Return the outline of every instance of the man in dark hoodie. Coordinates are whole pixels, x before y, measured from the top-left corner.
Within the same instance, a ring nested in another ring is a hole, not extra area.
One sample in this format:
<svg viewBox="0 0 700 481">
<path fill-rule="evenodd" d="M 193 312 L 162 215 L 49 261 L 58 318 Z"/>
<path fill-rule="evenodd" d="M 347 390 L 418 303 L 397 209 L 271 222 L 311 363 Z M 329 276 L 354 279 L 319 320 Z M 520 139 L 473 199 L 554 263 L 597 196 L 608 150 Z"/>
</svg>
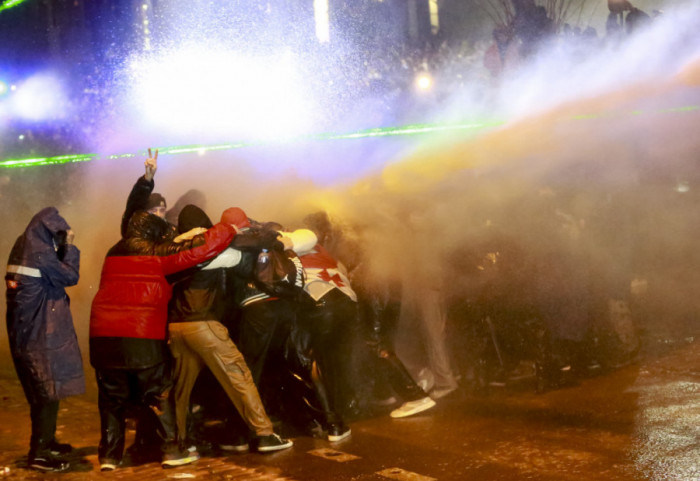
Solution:
<svg viewBox="0 0 700 481">
<path fill-rule="evenodd" d="M 169 242 L 168 224 L 161 218 L 145 211 L 140 211 L 131 216 L 125 237 L 109 250 L 103 267 L 99 289 L 93 301 L 90 322 L 90 361 L 96 371 L 99 394 L 98 404 L 101 421 L 101 440 L 97 451 L 102 471 L 114 470 L 122 459 L 125 439 L 125 414 L 131 400 L 136 399 L 140 404 L 150 407 L 157 416 L 161 433 L 164 438 L 162 463 L 165 468 L 189 463 L 198 459 L 198 453 L 189 453 L 178 445 L 173 406 L 169 397 L 171 378 L 166 338 L 167 308 L 171 293 L 171 287 L 165 276 L 194 266 L 215 256 L 229 245 L 235 235 L 235 230 L 230 224 L 218 224 L 204 233 L 203 239 L 177 244 Z"/>
<path fill-rule="evenodd" d="M 55 437 L 59 400 L 69 396 L 83 394 L 85 387 L 82 360 L 73 324 L 69 299 L 64 288 L 78 284 L 80 252 L 73 244 L 74 233 L 55 207 L 47 207 L 34 216 L 25 231 L 16 241 L 9 257 L 6 276 L 7 326 L 11 352 L 17 373 L 30 406 L 32 428 L 28 460 L 30 468 L 47 472 L 65 471 L 70 464 L 57 455 L 69 453 L 73 448 L 68 444 L 58 443 Z"/>
<path fill-rule="evenodd" d="M 178 429 L 181 440 L 185 438 L 190 395 L 198 375 L 205 366 L 211 371 L 251 431 L 255 433 L 254 445 L 259 452 L 270 452 L 290 448 L 293 441 L 283 439 L 273 432 L 273 425 L 266 413 L 250 371 L 241 353 L 231 339 L 228 330 L 221 322 L 224 315 L 227 273 L 225 269 L 235 267 L 241 259 L 241 251 L 229 247 L 208 264 L 184 271 L 177 276 L 173 286 L 173 296 L 169 305 L 169 320 L 170 348 L 175 360 L 175 400 Z M 211 221 L 203 211 L 194 205 L 186 205 L 178 217 L 178 229 L 182 234 L 174 242 L 182 241 L 212 226 Z M 226 445 L 237 451 L 248 450 L 247 435 L 243 435 L 242 440 Z"/>
</svg>

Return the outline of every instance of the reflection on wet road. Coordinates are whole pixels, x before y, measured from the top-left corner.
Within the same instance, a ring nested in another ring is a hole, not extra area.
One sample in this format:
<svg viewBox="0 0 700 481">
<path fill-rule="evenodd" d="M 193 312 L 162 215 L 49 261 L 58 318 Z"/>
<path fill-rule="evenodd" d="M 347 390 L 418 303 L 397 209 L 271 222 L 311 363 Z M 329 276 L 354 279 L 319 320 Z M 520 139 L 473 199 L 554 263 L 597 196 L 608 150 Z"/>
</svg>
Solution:
<svg viewBox="0 0 700 481">
<path fill-rule="evenodd" d="M 99 439 L 97 405 L 86 397 L 64 401 L 59 416 L 59 437 L 80 448 L 75 471 L 60 475 L 43 475 L 24 470 L 29 435 L 28 410 L 18 383 L 13 379 L 0 380 L 2 394 L 0 416 L 0 467 L 8 467 L 7 479 L 50 479 L 75 480 L 112 478 L 116 479 L 297 480 L 381 480 L 418 481 L 441 480 L 515 480 L 698 481 L 700 453 L 700 371 L 700 352 L 697 341 L 688 340 L 674 348 L 618 370 L 586 379 L 581 384 L 537 395 L 528 384 L 495 390 L 487 397 L 476 397 L 464 389 L 440 401 L 435 409 L 413 417 L 398 419 L 381 416 L 352 423 L 353 437 L 337 444 L 300 435 L 291 450 L 270 455 L 255 454 L 229 455 L 213 452 L 193 465 L 165 471 L 156 463 L 125 467 L 107 475 L 97 472 L 96 446 Z"/>
</svg>

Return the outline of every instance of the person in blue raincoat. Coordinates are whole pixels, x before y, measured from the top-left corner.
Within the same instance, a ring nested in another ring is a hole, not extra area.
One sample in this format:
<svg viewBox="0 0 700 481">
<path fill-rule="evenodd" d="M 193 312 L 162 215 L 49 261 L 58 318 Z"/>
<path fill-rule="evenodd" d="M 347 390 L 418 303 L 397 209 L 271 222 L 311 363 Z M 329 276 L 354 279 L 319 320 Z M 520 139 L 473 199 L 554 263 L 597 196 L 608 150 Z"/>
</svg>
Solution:
<svg viewBox="0 0 700 481">
<path fill-rule="evenodd" d="M 72 449 L 71 445 L 59 443 L 55 437 L 59 399 L 85 392 L 85 381 L 81 355 L 71 315 L 69 298 L 64 288 L 78 284 L 80 252 L 72 243 L 74 235 L 69 226 L 54 207 L 43 208 L 32 218 L 23 234 L 18 237 L 9 256 L 6 275 L 7 329 L 11 352 L 16 370 L 29 403 L 32 428 L 29 455 L 29 467 L 41 471 L 63 471 L 69 468 L 69 463 L 60 457 Z"/>
</svg>

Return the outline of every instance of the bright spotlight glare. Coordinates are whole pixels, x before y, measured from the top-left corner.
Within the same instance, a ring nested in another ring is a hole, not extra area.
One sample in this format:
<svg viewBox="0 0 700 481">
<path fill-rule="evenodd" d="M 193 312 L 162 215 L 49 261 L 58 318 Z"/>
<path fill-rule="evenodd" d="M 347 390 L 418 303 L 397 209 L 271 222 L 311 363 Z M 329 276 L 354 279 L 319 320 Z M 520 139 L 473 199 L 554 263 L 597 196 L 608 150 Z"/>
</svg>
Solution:
<svg viewBox="0 0 700 481">
<path fill-rule="evenodd" d="M 6 83 L 1 80 L 0 81 L 0 97 L 5 95 L 9 92 L 10 88 L 7 83 Z"/>
<path fill-rule="evenodd" d="M 142 62 L 136 61 L 131 62 L 133 85 L 132 97 L 138 116 L 144 119 L 149 125 L 169 132 L 182 133 L 205 132 L 211 134 L 242 134 L 256 138 L 269 138 L 278 136 L 282 131 L 286 134 L 302 133 L 308 124 L 309 111 L 302 92 L 300 76 L 297 71 L 294 59 L 287 55 L 275 58 L 243 57 L 231 51 L 215 50 L 194 47 L 171 52 L 157 59 Z"/>
<path fill-rule="evenodd" d="M 65 111 L 67 104 L 67 99 L 60 82 L 53 76 L 46 74 L 40 74 L 30 78 L 16 88 L 11 100 L 13 113 L 22 118 L 30 120 L 46 120 L 59 118 L 65 115 Z"/>
<path fill-rule="evenodd" d="M 690 184 L 686 181 L 678 181 L 674 189 L 676 192 L 681 193 L 686 193 L 690 191 Z"/>
<path fill-rule="evenodd" d="M 415 82 L 416 86 L 419 90 L 428 90 L 432 88 L 433 84 L 433 80 L 430 74 L 426 72 L 422 72 L 416 76 Z"/>
</svg>

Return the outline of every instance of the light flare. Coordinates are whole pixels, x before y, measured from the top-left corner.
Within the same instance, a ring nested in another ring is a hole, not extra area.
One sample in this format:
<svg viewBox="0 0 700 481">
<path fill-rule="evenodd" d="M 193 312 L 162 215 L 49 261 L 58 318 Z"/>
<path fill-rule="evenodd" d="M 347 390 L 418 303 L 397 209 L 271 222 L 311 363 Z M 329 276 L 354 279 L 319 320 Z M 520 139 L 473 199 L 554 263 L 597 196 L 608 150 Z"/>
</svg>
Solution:
<svg viewBox="0 0 700 481">
<path fill-rule="evenodd" d="M 17 87 L 10 100 L 10 109 L 17 116 L 25 119 L 37 121 L 64 118 L 70 105 L 60 80 L 51 74 L 38 74 L 28 79 Z"/>
<path fill-rule="evenodd" d="M 427 91 L 432 89 L 434 82 L 432 76 L 427 72 L 422 72 L 416 76 L 415 81 L 416 88 L 420 91 Z"/>
<path fill-rule="evenodd" d="M 309 103 L 305 98 L 301 80 L 293 57 L 286 54 L 266 57 L 243 56 L 229 50 L 193 46 L 172 51 L 154 59 L 138 59 L 131 63 L 133 85 L 131 96 L 137 117 L 143 119 L 146 127 L 169 133 L 184 134 L 200 133 L 216 137 L 234 134 L 244 138 L 273 138 L 282 135 L 297 135 L 308 128 L 310 119 Z"/>
</svg>

